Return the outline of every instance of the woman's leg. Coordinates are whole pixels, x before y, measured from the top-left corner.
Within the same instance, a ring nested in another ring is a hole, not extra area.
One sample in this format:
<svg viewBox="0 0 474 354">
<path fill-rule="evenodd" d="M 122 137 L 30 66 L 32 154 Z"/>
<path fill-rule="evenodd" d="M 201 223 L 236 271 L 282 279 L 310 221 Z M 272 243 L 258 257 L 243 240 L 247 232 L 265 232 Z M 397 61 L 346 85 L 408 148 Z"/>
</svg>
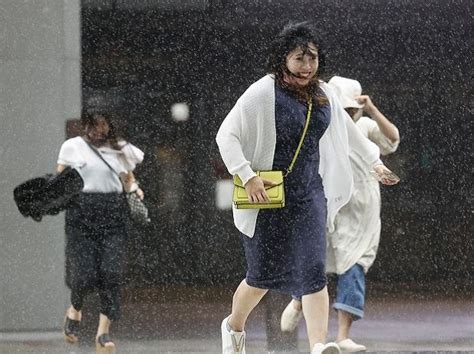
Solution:
<svg viewBox="0 0 474 354">
<path fill-rule="evenodd" d="M 119 284 L 114 285 L 108 284 L 107 288 L 99 290 L 100 304 L 100 313 L 106 317 L 111 321 L 117 321 L 121 316 L 121 288 Z M 105 333 L 109 333 L 102 331 L 98 331 L 98 335 Z"/>
<path fill-rule="evenodd" d="M 71 319 L 77 321 L 81 321 L 82 319 L 82 314 L 81 310 L 76 310 L 73 304 L 67 309 L 66 314 L 66 316 Z"/>
<path fill-rule="evenodd" d="M 329 304 L 329 298 L 326 285 L 321 291 L 312 294 L 304 295 L 302 298 L 302 303 L 303 311 L 306 322 L 310 346 L 310 349 L 314 347 L 316 343 L 325 343 L 328 330 Z"/>
<path fill-rule="evenodd" d="M 96 243 L 92 239 L 85 237 L 79 232 L 73 235 L 68 242 L 67 252 L 67 256 L 69 267 L 69 285 L 71 289 L 71 305 L 67 310 L 63 330 L 67 342 L 75 344 L 78 340 L 80 329 L 80 322 L 82 319 L 82 314 L 81 312 L 84 302 L 86 296 L 94 287 L 97 279 L 96 274 Z"/>
<path fill-rule="evenodd" d="M 363 317 L 364 313 L 365 297 L 365 274 L 362 266 L 356 264 L 344 273 L 338 276 L 336 295 L 336 299 L 333 306 L 338 312 L 338 327 L 337 342 L 341 345 L 341 349 L 351 352 L 365 350 L 365 347 L 352 341 L 349 337 L 350 330 L 353 322 Z"/>
<path fill-rule="evenodd" d="M 96 281 L 95 262 L 92 258 L 85 255 L 82 257 L 81 266 L 82 270 L 76 269 L 74 271 L 73 280 L 71 286 L 71 305 L 67 311 L 68 317 L 75 320 L 79 320 L 80 314 L 83 307 L 85 298 L 94 288 L 94 284 Z M 91 254 L 95 254 L 92 251 Z"/>
<path fill-rule="evenodd" d="M 238 287 L 233 297 L 232 311 L 231 315 L 228 320 L 228 324 L 232 330 L 239 332 L 244 330 L 245 324 L 247 319 L 251 312 L 260 301 L 267 292 L 267 289 L 262 289 L 250 286 L 243 280 Z"/>
<path fill-rule="evenodd" d="M 121 292 L 121 288 L 118 282 L 117 277 L 110 274 L 107 274 L 107 280 L 102 284 L 103 288 L 99 289 L 100 305 L 100 309 L 99 322 L 97 330 L 96 339 L 99 347 L 104 347 L 107 349 L 111 349 L 115 348 L 115 344 L 109 336 L 112 321 L 115 321 L 119 319 L 121 314 L 120 310 Z"/>
<path fill-rule="evenodd" d="M 353 321 L 362 318 L 364 314 L 365 296 L 365 275 L 363 267 L 358 264 L 356 264 L 344 273 L 339 275 L 338 276 L 336 294 L 336 298 L 333 306 L 338 312 L 338 327 L 339 325 L 337 340 L 340 341 L 348 338 L 350 329 Z"/>
<path fill-rule="evenodd" d="M 69 268 L 69 285 L 71 289 L 71 305 L 67 311 L 68 317 L 74 320 L 80 320 L 80 314 L 84 303 L 85 297 L 97 286 L 97 252 L 98 244 L 96 240 L 85 235 L 80 228 L 73 228 L 69 227 L 68 232 L 68 242 L 66 250 L 66 255 Z"/>
<path fill-rule="evenodd" d="M 338 310 L 338 332 L 336 341 L 339 342 L 348 338 L 349 338 L 349 333 L 353 320 L 353 315 L 343 310 Z"/>
<path fill-rule="evenodd" d="M 232 312 L 230 316 L 223 320 L 221 327 L 222 339 L 222 354 L 234 354 L 236 353 L 245 354 L 245 338 L 246 336 L 244 330 L 247 318 L 251 312 L 264 296 L 268 290 L 256 288 L 248 285 L 245 279 L 243 280 L 238 287 L 233 297 Z"/>
<path fill-rule="evenodd" d="M 111 320 L 105 315 L 101 313 L 100 312 L 99 318 L 99 322 L 96 339 L 98 349 L 104 348 L 107 349 L 111 349 L 115 350 L 115 343 L 109 338 L 108 334 L 110 330 Z"/>
<path fill-rule="evenodd" d="M 97 341 L 104 347 L 116 347 L 108 335 L 110 330 L 111 323 L 119 319 L 121 315 L 121 287 L 123 280 L 123 273 L 124 259 L 126 251 L 126 229 L 123 227 L 111 227 L 105 231 L 101 238 L 100 267 L 99 275 L 100 279 L 100 287 L 99 291 L 100 303 L 100 311 L 99 324 L 97 330 Z"/>
<path fill-rule="evenodd" d="M 86 293 L 81 291 L 75 290 L 71 292 L 71 306 L 67 309 L 66 314 L 67 317 L 73 320 L 77 321 L 81 321 L 82 319 L 82 311 L 81 311 L 84 300 L 85 294 Z"/>
<path fill-rule="evenodd" d="M 66 311 L 63 328 L 63 334 L 66 342 L 73 344 L 78 342 L 79 338 L 80 324 L 82 317 L 81 310 L 77 311 L 74 306 L 70 306 Z"/>
<path fill-rule="evenodd" d="M 105 315 L 101 313 L 99 316 L 99 320 L 98 333 L 99 334 L 109 333 L 111 322 L 109 318 Z"/>
</svg>

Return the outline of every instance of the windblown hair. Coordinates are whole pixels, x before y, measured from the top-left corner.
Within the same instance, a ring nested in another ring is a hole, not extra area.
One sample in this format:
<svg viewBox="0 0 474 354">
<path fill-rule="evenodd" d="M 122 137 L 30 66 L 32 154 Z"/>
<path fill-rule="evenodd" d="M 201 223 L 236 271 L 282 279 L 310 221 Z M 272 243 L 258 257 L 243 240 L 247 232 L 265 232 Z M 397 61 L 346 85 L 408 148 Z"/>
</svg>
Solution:
<svg viewBox="0 0 474 354">
<path fill-rule="evenodd" d="M 299 99 L 305 100 L 309 97 L 313 97 L 316 101 L 318 105 L 322 105 L 327 104 L 328 100 L 319 88 L 319 78 L 318 73 L 324 71 L 324 54 L 321 49 L 319 41 L 316 36 L 312 27 L 309 22 L 303 22 L 299 23 L 291 23 L 285 26 L 284 28 L 272 42 L 270 46 L 269 55 L 267 59 L 267 71 L 275 76 L 278 85 L 279 85 L 287 90 Z M 309 52 L 309 46 L 312 42 L 316 46 L 318 53 L 319 65 L 317 73 L 306 87 L 295 87 L 290 85 L 284 81 L 284 74 L 290 73 L 286 65 L 286 59 L 289 53 L 300 47 L 304 54 Z"/>
<path fill-rule="evenodd" d="M 104 118 L 107 122 L 109 126 L 109 133 L 107 137 L 107 141 L 114 149 L 118 150 L 122 149 L 119 146 L 118 141 L 121 140 L 117 133 L 117 130 L 114 123 L 115 118 L 112 113 L 103 111 L 91 112 L 86 111 L 82 113 L 81 118 L 81 123 L 83 131 L 87 133 L 87 130 L 91 127 L 95 126 L 98 118 Z"/>
</svg>

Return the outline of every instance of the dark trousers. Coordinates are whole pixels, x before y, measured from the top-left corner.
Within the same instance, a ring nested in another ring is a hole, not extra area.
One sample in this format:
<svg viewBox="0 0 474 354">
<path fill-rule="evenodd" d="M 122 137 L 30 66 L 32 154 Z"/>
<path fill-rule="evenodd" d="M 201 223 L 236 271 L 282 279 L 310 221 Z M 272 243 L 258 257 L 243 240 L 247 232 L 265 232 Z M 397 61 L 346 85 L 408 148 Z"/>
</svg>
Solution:
<svg viewBox="0 0 474 354">
<path fill-rule="evenodd" d="M 71 290 L 71 303 L 76 310 L 82 310 L 85 296 L 92 291 L 98 291 L 100 299 L 100 312 L 105 315 L 111 320 L 117 320 L 120 316 L 120 298 L 121 286 L 123 282 L 124 264 L 126 253 L 128 207 L 124 195 L 115 193 L 83 193 L 72 207 L 66 212 L 66 282 Z"/>
</svg>

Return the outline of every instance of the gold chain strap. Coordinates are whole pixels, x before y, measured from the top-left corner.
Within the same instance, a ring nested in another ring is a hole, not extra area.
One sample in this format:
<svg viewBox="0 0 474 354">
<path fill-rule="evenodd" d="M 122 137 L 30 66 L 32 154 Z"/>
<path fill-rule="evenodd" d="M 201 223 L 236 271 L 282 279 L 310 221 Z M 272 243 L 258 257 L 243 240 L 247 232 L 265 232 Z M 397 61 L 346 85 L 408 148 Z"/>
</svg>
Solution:
<svg viewBox="0 0 474 354">
<path fill-rule="evenodd" d="M 312 108 L 312 101 L 311 97 L 308 101 L 308 108 L 305 125 L 303 131 L 302 135 L 300 139 L 299 144 L 296 151 L 292 161 L 286 172 L 284 176 L 286 177 L 288 174 L 292 172 L 294 166 L 301 149 L 305 137 L 308 129 L 311 116 Z"/>
</svg>

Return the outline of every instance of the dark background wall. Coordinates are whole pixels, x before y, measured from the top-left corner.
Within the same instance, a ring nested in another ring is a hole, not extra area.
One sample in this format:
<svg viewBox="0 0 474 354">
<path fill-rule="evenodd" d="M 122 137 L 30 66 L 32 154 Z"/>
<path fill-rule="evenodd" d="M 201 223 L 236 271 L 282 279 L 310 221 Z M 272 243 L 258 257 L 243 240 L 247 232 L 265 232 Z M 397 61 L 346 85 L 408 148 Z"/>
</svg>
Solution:
<svg viewBox="0 0 474 354">
<path fill-rule="evenodd" d="M 217 179 L 229 177 L 220 161 L 214 137 L 220 123 L 242 92 L 254 81 L 263 76 L 267 45 L 288 21 L 312 20 L 317 27 L 326 56 L 325 76 L 340 75 L 358 79 L 379 108 L 399 127 L 402 139 L 398 153 L 385 159 L 386 163 L 401 176 L 402 182 L 395 187 L 383 188 L 383 228 L 379 255 L 369 275 L 371 279 L 386 283 L 406 281 L 423 282 L 446 281 L 460 287 L 472 285 L 473 269 L 472 186 L 472 88 L 472 3 L 467 0 L 358 0 L 188 1 L 181 1 L 178 7 L 167 1 L 132 2 L 83 0 L 82 15 L 82 76 L 84 109 L 107 107 L 119 114 L 126 137 L 146 151 L 146 161 L 137 172 L 146 192 L 154 223 L 146 229 L 136 230 L 130 242 L 129 286 L 151 286 L 164 283 L 230 283 L 244 276 L 244 262 L 238 234 L 232 224 L 231 211 L 218 211 L 214 204 L 214 185 Z M 192 110 L 189 121 L 176 123 L 170 117 L 170 105 L 175 102 L 187 102 Z"/>
</svg>

